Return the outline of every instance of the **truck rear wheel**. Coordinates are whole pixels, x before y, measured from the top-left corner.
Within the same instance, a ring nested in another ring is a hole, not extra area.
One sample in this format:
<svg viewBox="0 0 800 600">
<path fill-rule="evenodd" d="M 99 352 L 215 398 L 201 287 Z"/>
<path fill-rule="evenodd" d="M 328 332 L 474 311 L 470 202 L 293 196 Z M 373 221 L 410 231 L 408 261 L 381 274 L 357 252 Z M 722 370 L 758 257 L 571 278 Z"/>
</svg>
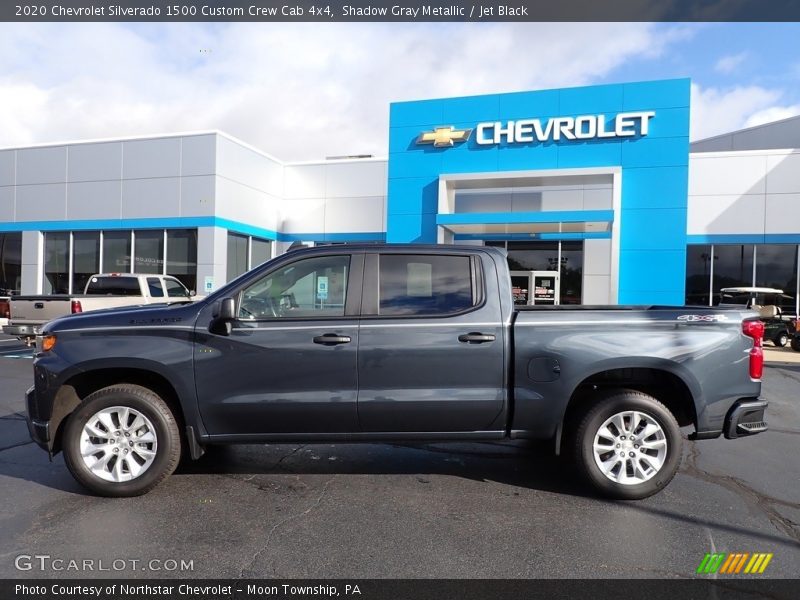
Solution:
<svg viewBox="0 0 800 600">
<path fill-rule="evenodd" d="M 680 464 L 682 440 L 677 422 L 668 409 L 652 396 L 633 390 L 616 390 L 605 395 L 586 412 L 576 431 L 574 442 L 578 467 L 589 484 L 602 495 L 617 499 L 641 499 L 654 494 L 664 488 L 673 478 Z"/>
<path fill-rule="evenodd" d="M 137 496 L 148 492 L 172 473 L 178 464 L 181 451 L 180 433 L 172 412 L 159 396 L 147 388 L 130 384 L 120 384 L 101 389 L 92 394 L 70 415 L 64 431 L 63 446 L 67 467 L 78 482 L 96 494 L 111 497 Z"/>
</svg>

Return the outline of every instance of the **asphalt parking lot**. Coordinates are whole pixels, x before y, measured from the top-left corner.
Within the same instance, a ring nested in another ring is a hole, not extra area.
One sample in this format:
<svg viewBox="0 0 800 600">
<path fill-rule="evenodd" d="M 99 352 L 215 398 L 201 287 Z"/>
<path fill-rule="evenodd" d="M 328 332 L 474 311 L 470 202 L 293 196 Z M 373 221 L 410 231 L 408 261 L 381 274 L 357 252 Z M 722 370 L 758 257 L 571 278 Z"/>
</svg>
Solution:
<svg viewBox="0 0 800 600">
<path fill-rule="evenodd" d="M 303 578 L 442 577 L 463 578 L 604 577 L 692 577 L 705 552 L 771 552 L 775 555 L 763 577 L 797 577 L 800 567 L 800 364 L 791 349 L 771 350 L 762 394 L 770 401 L 770 432 L 746 439 L 686 443 L 682 470 L 664 492 L 641 502 L 615 503 L 592 498 L 561 461 L 525 444 L 323 445 L 268 445 L 219 448 L 179 472 L 146 497 L 108 500 L 87 495 L 72 479 L 59 456 L 51 464 L 44 452 L 30 442 L 24 420 L 23 394 L 31 380 L 31 351 L 0 335 L 0 577 L 140 577 Z M 99 572 L 100 559 L 125 566 L 119 571 Z M 93 561 L 93 570 L 71 570 L 69 561 Z M 171 570 L 170 560 L 190 562 L 192 568 Z M 18 560 L 18 556 L 46 556 L 50 559 Z"/>
</svg>

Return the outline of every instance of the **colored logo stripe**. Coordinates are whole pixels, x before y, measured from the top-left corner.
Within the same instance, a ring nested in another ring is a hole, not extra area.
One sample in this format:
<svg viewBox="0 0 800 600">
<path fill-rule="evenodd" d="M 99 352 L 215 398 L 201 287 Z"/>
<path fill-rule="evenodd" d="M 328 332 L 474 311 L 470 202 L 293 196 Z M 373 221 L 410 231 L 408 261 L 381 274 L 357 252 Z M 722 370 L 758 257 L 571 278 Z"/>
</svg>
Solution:
<svg viewBox="0 0 800 600">
<path fill-rule="evenodd" d="M 701 574 L 713 574 L 718 572 L 722 574 L 760 574 L 764 572 L 773 557 L 773 553 L 726 553 L 706 553 L 703 559 L 697 569 L 696 573 Z"/>
</svg>

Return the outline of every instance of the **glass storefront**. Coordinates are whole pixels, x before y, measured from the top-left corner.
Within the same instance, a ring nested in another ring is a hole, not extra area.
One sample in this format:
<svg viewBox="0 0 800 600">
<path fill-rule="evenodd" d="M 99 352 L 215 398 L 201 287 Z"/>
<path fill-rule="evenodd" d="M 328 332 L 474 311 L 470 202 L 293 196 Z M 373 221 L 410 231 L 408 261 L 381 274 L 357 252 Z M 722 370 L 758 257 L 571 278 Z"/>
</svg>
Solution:
<svg viewBox="0 0 800 600">
<path fill-rule="evenodd" d="M 794 312 L 797 312 L 798 285 L 797 275 L 798 267 L 798 244 L 784 244 L 742 245 L 733 245 L 691 245 L 687 249 L 686 290 L 686 304 L 697 305 L 715 305 L 719 303 L 721 289 L 731 287 L 764 287 L 780 289 L 795 302 Z"/>
<path fill-rule="evenodd" d="M 22 234 L 18 232 L 14 233 L 0 233 L 0 296 L 6 296 L 19 293 L 21 288 L 21 265 L 22 243 Z"/>
<path fill-rule="evenodd" d="M 192 228 L 187 230 L 167 230 L 167 259 L 166 272 L 180 280 L 188 290 L 197 290 L 197 230 Z"/>
<path fill-rule="evenodd" d="M 143 230 L 48 232 L 44 233 L 44 265 L 43 294 L 82 294 L 91 275 L 98 273 L 120 273 L 133 272 L 147 274 L 163 274 L 175 276 L 190 290 L 197 290 L 197 229 L 159 230 Z"/>
<path fill-rule="evenodd" d="M 77 232 L 73 233 L 72 289 L 74 293 L 82 293 L 90 277 L 100 271 L 100 231 L 94 232 Z"/>
<path fill-rule="evenodd" d="M 163 273 L 164 267 L 164 230 L 136 230 L 134 233 L 134 272 L 148 274 L 158 274 Z"/>
<path fill-rule="evenodd" d="M 229 232 L 227 239 L 227 280 L 228 282 L 272 258 L 272 245 L 271 241 Z"/>
<path fill-rule="evenodd" d="M 69 270 L 70 232 L 46 232 L 44 236 L 44 265 L 43 294 L 69 294 Z"/>
<path fill-rule="evenodd" d="M 523 242 L 487 241 L 485 245 L 505 248 L 507 252 L 507 258 L 510 271 L 560 271 L 560 304 L 582 304 L 583 256 L 583 241 Z"/>
</svg>

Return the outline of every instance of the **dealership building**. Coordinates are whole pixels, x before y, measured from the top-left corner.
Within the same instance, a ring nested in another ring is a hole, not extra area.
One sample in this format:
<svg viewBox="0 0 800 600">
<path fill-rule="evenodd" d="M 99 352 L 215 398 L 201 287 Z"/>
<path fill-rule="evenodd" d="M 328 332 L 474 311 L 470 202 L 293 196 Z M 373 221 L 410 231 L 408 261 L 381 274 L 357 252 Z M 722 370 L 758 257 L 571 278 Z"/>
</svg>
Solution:
<svg viewBox="0 0 800 600">
<path fill-rule="evenodd" d="M 723 287 L 754 285 L 782 288 L 796 303 L 800 236 L 800 117 L 689 143 L 690 80 L 680 79 L 391 103 L 388 158 L 360 157 L 290 164 L 218 131 L 51 144 L 0 150 L 0 293 L 78 293 L 95 272 L 165 273 L 177 276 L 198 293 L 206 293 L 300 241 L 307 244 L 378 242 L 492 245 L 506 248 L 518 303 L 647 304 L 712 304 Z"/>
</svg>

